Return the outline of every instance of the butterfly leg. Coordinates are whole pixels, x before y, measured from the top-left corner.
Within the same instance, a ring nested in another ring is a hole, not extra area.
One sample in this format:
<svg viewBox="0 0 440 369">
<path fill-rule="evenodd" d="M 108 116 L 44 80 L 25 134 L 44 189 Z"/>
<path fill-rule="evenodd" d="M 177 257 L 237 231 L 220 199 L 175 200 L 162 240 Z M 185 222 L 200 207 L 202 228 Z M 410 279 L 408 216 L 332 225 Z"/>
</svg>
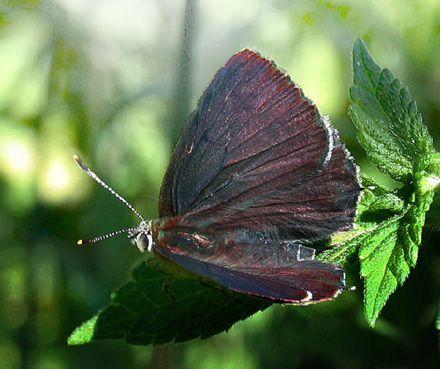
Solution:
<svg viewBox="0 0 440 369">
<path fill-rule="evenodd" d="M 172 301 L 171 302 L 171 306 L 173 306 L 174 305 L 176 301 L 176 297 L 175 296 L 169 288 L 170 285 L 172 280 L 173 279 L 169 278 L 168 279 L 167 278 L 163 284 L 163 289 L 166 294 L 170 297 Z"/>
<path fill-rule="evenodd" d="M 204 281 L 205 280 L 199 279 L 198 278 L 198 283 L 203 286 L 208 287 L 217 291 L 223 294 L 225 297 L 226 298 L 236 304 L 239 305 L 239 301 L 238 301 L 223 289 L 222 288 Z"/>
</svg>

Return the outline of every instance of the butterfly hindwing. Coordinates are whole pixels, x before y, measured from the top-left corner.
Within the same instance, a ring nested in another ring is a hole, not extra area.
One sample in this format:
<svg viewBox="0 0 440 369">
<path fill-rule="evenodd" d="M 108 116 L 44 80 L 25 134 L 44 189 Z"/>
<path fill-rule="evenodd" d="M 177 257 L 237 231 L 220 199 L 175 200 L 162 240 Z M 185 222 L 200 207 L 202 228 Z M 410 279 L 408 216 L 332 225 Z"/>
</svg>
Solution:
<svg viewBox="0 0 440 369">
<path fill-rule="evenodd" d="M 317 302 L 333 298 L 345 287 L 345 273 L 339 265 L 322 262 L 314 259 L 314 250 L 295 243 L 283 242 L 267 239 L 256 239 L 244 233 L 238 234 L 229 234 L 228 238 L 213 237 L 202 231 L 179 228 L 165 225 L 161 230 L 155 250 L 167 259 L 172 261 L 196 274 L 216 282 L 230 289 L 279 302 L 302 304 Z"/>
</svg>

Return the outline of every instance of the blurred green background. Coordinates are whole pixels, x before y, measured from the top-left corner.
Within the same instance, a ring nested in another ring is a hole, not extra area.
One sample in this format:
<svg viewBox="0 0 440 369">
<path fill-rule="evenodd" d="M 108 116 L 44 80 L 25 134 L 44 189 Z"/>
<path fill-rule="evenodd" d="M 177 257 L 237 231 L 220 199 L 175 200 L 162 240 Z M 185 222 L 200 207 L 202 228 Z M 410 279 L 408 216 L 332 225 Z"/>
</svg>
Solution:
<svg viewBox="0 0 440 369">
<path fill-rule="evenodd" d="M 356 144 L 355 133 L 347 115 L 348 87 L 351 81 L 351 50 L 355 37 L 363 37 L 378 63 L 389 68 L 409 87 L 439 148 L 440 70 L 440 2 L 436 0 L 303 1 L 299 0 L 258 1 L 98 0 L 45 0 L 39 1 L 2 1 L 0 9 L 0 369 L 83 368 L 238 368 L 439 368 L 439 337 L 435 328 L 440 280 L 440 254 L 435 232 L 425 232 L 418 265 L 404 286 L 391 299 L 373 330 L 362 318 L 362 287 L 355 264 L 350 272 L 349 285 L 358 285 L 358 291 L 344 294 L 335 301 L 309 307 L 275 306 L 206 341 L 160 347 L 132 347 L 120 342 L 100 342 L 69 348 L 65 341 L 73 329 L 109 302 L 111 292 L 127 281 L 131 268 L 143 258 L 123 236 L 80 249 L 75 241 L 138 224 L 133 214 L 80 171 L 72 159 L 74 152 L 141 211 L 145 218 L 157 216 L 158 191 L 174 143 L 186 117 L 218 68 L 236 51 L 252 45 L 277 62 L 333 122 L 363 170 L 387 181 L 365 162 L 363 150 Z"/>
</svg>

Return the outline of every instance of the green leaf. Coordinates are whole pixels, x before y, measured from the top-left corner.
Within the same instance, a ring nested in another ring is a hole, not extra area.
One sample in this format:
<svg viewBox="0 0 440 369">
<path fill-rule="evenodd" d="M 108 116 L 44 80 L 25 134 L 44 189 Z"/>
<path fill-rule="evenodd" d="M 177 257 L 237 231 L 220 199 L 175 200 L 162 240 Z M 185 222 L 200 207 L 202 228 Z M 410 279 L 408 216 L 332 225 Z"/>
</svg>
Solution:
<svg viewBox="0 0 440 369">
<path fill-rule="evenodd" d="M 350 113 L 352 120 L 358 130 L 358 137 L 359 141 L 366 151 L 368 159 L 383 172 L 388 174 L 397 181 L 404 182 L 414 173 L 414 168 L 418 172 L 425 170 L 428 166 L 438 161 L 439 157 L 434 149 L 432 140 L 426 128 L 422 123 L 422 118 L 417 109 L 416 103 L 411 97 L 407 87 L 403 88 L 400 82 L 389 70 L 380 68 L 369 54 L 368 50 L 362 40 L 358 39 L 354 44 L 353 55 L 354 80 L 350 90 L 350 96 L 351 100 Z"/>
<path fill-rule="evenodd" d="M 369 233 L 362 241 L 359 252 L 359 256 L 361 264 L 361 276 L 365 278 L 364 293 L 365 315 L 370 324 L 374 323 L 390 295 L 394 292 L 398 285 L 399 281 L 403 282 L 409 273 L 409 267 L 403 257 L 402 249 L 397 236 L 398 234 L 399 224 L 402 219 L 402 215 L 398 215 L 384 222 L 373 231 Z"/>
<path fill-rule="evenodd" d="M 82 344 L 87 342 L 105 339 L 114 339 L 123 340 L 130 344 L 143 345 L 157 345 L 172 342 L 183 342 L 198 338 L 204 339 L 228 329 L 235 323 L 271 305 L 269 302 L 231 291 L 225 291 L 214 285 L 210 287 L 200 284 L 196 279 L 177 279 L 169 280 L 169 276 L 165 272 L 159 271 L 142 262 L 132 273 L 134 281 L 127 283 L 112 295 L 112 303 L 97 315 L 77 328 L 67 340 L 70 345 Z"/>
<path fill-rule="evenodd" d="M 440 330 L 440 300 L 438 305 L 437 312 L 436 327 L 437 330 Z"/>
<path fill-rule="evenodd" d="M 359 249 L 359 257 L 361 265 L 361 275 L 365 280 L 365 291 L 364 298 L 366 319 L 373 325 L 385 303 L 398 286 L 403 284 L 410 271 L 410 267 L 414 267 L 417 261 L 418 249 L 421 242 L 422 227 L 424 223 L 426 208 L 432 201 L 433 193 L 426 193 L 417 203 L 409 206 L 405 213 L 396 215 L 381 223 L 373 230 L 364 233 L 365 237 L 358 241 Z"/>
<path fill-rule="evenodd" d="M 397 197 L 391 192 L 384 192 L 384 187 L 376 187 L 365 190 L 360 202 L 356 225 L 354 230 L 347 233 L 350 237 L 339 243 L 339 247 L 335 247 L 323 253 L 326 259 L 342 263 L 346 262 L 347 256 L 352 254 L 358 249 L 361 276 L 364 280 L 364 298 L 365 316 L 368 322 L 373 325 L 390 296 L 398 287 L 404 283 L 410 272 L 410 268 L 415 266 L 427 209 L 432 201 L 434 193 L 430 191 L 416 198 L 417 202 L 403 206 L 401 202 L 395 209 L 387 209 L 377 208 L 377 204 L 383 202 L 390 197 Z"/>
<path fill-rule="evenodd" d="M 353 237 L 344 243 L 343 247 L 351 250 L 358 246 L 361 275 L 364 279 L 364 301 L 366 318 L 372 326 L 389 297 L 406 279 L 416 263 L 426 214 L 433 200 L 435 187 L 440 183 L 439 172 L 440 155 L 434 149 L 432 140 L 412 99 L 407 88 L 403 88 L 399 80 L 387 69 L 382 70 L 373 60 L 362 40 L 356 40 L 353 52 L 354 84 L 350 89 L 351 104 L 350 111 L 352 119 L 358 130 L 359 141 L 367 152 L 367 157 L 380 170 L 403 184 L 399 190 L 392 190 L 380 185 L 368 177 L 364 177 L 363 184 L 366 188 L 359 206 L 359 212 Z"/>
</svg>

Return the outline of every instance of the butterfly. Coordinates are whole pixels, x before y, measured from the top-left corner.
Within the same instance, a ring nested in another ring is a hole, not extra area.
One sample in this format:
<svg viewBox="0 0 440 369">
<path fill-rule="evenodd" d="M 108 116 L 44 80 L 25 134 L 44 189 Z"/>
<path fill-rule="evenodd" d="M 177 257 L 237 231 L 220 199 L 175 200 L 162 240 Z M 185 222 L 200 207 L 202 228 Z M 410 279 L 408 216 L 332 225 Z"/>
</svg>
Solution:
<svg viewBox="0 0 440 369">
<path fill-rule="evenodd" d="M 299 304 L 307 304 L 332 299 L 346 288 L 345 273 L 341 265 L 315 260 L 315 250 L 309 245 L 314 241 L 324 239 L 337 232 L 349 230 L 352 226 L 361 192 L 356 164 L 327 118 L 320 115 L 315 104 L 305 97 L 301 89 L 271 61 L 261 56 L 257 51 L 245 49 L 232 56 L 216 74 L 202 95 L 195 109 L 188 118 L 172 154 L 160 191 L 158 220 L 146 220 L 121 196 L 108 186 L 75 155 L 75 159 L 82 169 L 121 200 L 141 218 L 139 226 L 89 240 L 80 240 L 79 243 L 94 242 L 125 231 L 139 250 L 152 253 L 206 279 L 213 281 L 229 289 L 276 302 Z"/>
</svg>

